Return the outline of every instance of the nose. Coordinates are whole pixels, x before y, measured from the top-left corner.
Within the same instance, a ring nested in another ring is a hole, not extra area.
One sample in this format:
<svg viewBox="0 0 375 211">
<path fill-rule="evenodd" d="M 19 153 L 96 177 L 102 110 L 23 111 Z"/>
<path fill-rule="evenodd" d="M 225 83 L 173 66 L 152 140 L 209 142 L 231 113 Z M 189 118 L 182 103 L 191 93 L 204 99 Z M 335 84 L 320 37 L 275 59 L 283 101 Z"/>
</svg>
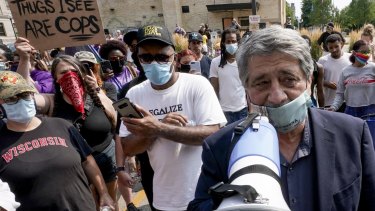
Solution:
<svg viewBox="0 0 375 211">
<path fill-rule="evenodd" d="M 273 82 L 268 94 L 267 101 L 267 105 L 270 106 L 274 107 L 278 107 L 284 104 L 288 101 L 288 99 L 287 95 L 278 82 Z"/>
</svg>

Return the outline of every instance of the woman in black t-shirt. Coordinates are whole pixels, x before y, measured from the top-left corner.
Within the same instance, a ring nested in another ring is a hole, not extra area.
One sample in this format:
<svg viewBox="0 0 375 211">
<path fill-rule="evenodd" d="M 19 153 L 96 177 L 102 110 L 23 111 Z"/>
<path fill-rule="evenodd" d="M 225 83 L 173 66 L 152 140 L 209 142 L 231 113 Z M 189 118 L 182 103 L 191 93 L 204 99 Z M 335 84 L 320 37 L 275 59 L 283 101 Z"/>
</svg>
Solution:
<svg viewBox="0 0 375 211">
<path fill-rule="evenodd" d="M 79 133 L 71 124 L 64 120 L 56 118 L 35 118 L 36 113 L 34 95 L 37 91 L 33 86 L 29 85 L 21 75 L 10 71 L 0 71 L 0 105 L 3 109 L 7 118 L 6 125 L 0 129 L 0 151 L 1 155 L 0 164 L 0 178 L 7 182 L 16 196 L 16 200 L 20 202 L 22 206 L 17 210 L 95 210 L 95 203 L 90 193 L 87 178 L 101 192 L 101 206 L 109 206 L 114 210 L 114 203 L 109 195 L 103 179 L 91 153 L 91 149 Z"/>
<path fill-rule="evenodd" d="M 55 95 L 35 95 L 36 106 L 39 112 L 68 120 L 74 125 L 93 150 L 93 155 L 100 169 L 106 183 L 109 193 L 114 201 L 116 198 L 116 188 L 115 155 L 115 145 L 113 139 L 113 134 L 116 123 L 116 113 L 112 105 L 112 101 L 108 98 L 105 92 L 99 86 L 97 80 L 90 67 L 84 67 L 78 60 L 71 56 L 64 55 L 54 59 L 52 64 L 51 73 L 54 79 L 55 91 Z M 28 60 L 28 50 L 33 47 L 23 38 L 19 38 L 16 43 L 16 47 L 20 55 L 20 65 L 24 65 Z M 98 206 L 101 198 L 96 195 L 97 192 L 93 189 L 94 196 Z M 21 66 L 18 71 L 25 71 L 28 69 Z M 23 73 L 24 77 L 28 73 Z"/>
</svg>

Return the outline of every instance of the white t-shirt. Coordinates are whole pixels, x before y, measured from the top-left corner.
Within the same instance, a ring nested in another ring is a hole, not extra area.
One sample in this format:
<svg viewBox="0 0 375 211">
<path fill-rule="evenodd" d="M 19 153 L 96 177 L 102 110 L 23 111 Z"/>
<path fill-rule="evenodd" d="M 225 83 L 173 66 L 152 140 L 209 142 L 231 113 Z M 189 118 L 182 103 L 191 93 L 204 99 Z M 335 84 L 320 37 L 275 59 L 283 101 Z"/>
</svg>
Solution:
<svg viewBox="0 0 375 211">
<path fill-rule="evenodd" d="M 319 64 L 323 65 L 324 71 L 324 81 L 330 82 L 331 81 L 336 83 L 337 85 L 340 76 L 344 68 L 351 64 L 352 63 L 348 60 L 351 54 L 347 53 L 344 52 L 342 56 L 338 59 L 331 58 L 331 54 L 326 55 L 320 58 L 318 62 Z M 336 90 L 325 87 L 324 88 L 325 106 L 331 106 L 333 103 L 336 94 Z"/>
<path fill-rule="evenodd" d="M 210 70 L 210 78 L 214 77 L 218 78 L 219 84 L 219 100 L 223 111 L 227 111 L 234 112 L 239 111 L 246 107 L 247 107 L 246 96 L 244 88 L 239 77 L 239 73 L 237 63 L 235 60 L 233 63 L 227 63 L 223 68 L 219 67 L 221 56 L 220 56 L 213 59 L 211 63 Z"/>
<path fill-rule="evenodd" d="M 343 100 L 345 100 L 347 105 L 351 107 L 358 107 L 367 106 L 375 104 L 375 64 L 371 62 L 365 66 L 361 68 L 352 66 L 352 65 L 345 67 L 341 75 L 338 83 L 337 94 L 334 102 L 332 106 L 336 109 L 342 104 Z"/>
<path fill-rule="evenodd" d="M 146 81 L 130 89 L 127 96 L 131 101 L 149 111 L 159 120 L 164 118 L 169 112 L 178 112 L 188 117 L 189 125 L 210 125 L 219 124 L 222 126 L 226 124 L 226 120 L 214 91 L 210 83 L 202 76 L 190 74 L 179 73 L 179 77 L 175 84 L 164 90 L 156 90 L 152 88 L 149 80 Z M 194 197 L 195 190 L 200 172 L 202 147 L 181 144 L 164 138 L 157 138 L 153 145 L 148 149 L 148 153 L 151 165 L 154 171 L 153 186 L 153 203 L 154 207 L 160 210 L 186 210 L 188 204 Z M 120 137 L 126 137 L 129 133 L 122 123 L 119 131 Z"/>
</svg>

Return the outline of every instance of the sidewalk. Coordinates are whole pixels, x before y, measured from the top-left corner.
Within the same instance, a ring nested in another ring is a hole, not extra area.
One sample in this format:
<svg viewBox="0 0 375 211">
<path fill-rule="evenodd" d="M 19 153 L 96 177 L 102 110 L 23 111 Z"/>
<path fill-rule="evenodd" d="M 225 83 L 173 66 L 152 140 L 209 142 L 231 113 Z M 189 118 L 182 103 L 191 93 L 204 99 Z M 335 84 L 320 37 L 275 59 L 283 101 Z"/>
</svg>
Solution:
<svg viewBox="0 0 375 211">
<path fill-rule="evenodd" d="M 147 198 L 143 189 L 141 183 L 137 183 L 133 189 L 132 197 L 133 201 L 133 202 L 138 209 L 142 211 L 151 211 Z M 121 211 L 125 211 L 126 209 L 126 204 L 120 193 L 118 192 L 117 196 L 119 199 L 118 198 L 119 210 Z"/>
</svg>

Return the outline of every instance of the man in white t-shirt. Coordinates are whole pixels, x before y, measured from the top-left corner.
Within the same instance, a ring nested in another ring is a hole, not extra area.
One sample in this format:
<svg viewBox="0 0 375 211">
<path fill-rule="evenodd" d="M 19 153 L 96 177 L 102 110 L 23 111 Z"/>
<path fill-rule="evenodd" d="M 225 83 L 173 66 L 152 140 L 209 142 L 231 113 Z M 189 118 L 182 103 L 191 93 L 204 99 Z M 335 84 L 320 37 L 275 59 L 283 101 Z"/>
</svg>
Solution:
<svg viewBox="0 0 375 211">
<path fill-rule="evenodd" d="M 327 47 L 330 53 L 330 54 L 321 57 L 318 61 L 319 64 L 323 65 L 324 71 L 324 87 L 325 107 L 328 107 L 332 105 L 336 94 L 337 84 L 340 76 L 342 72 L 345 67 L 351 64 L 349 60 L 350 54 L 345 52 L 343 52 L 342 48 L 344 43 L 340 35 L 336 34 L 331 34 L 333 35 L 328 36 L 326 40 Z"/>
<path fill-rule="evenodd" d="M 137 110 L 145 117 L 141 118 L 122 118 L 123 122 L 120 129 L 120 135 L 123 147 L 124 153 L 131 156 L 147 150 L 154 173 L 153 184 L 153 206 L 158 210 L 186 210 L 188 204 L 194 197 L 194 192 L 200 172 L 201 162 L 202 143 L 205 138 L 216 131 L 226 123 L 225 117 L 212 87 L 204 77 L 198 75 L 179 73 L 174 70 L 175 64 L 175 52 L 171 37 L 166 28 L 155 26 L 146 26 L 139 29 L 138 34 L 138 57 L 148 80 L 130 89 L 127 94 L 128 99 L 137 105 Z"/>
<path fill-rule="evenodd" d="M 223 111 L 229 124 L 243 118 L 247 116 L 248 110 L 247 106 L 245 90 L 241 83 L 239 76 L 238 68 L 237 63 L 235 59 L 235 55 L 238 48 L 238 42 L 240 39 L 240 35 L 238 30 L 232 29 L 226 29 L 222 34 L 221 46 L 222 46 L 221 52 L 222 52 L 221 56 L 217 57 L 213 59 L 210 68 L 210 80 L 213 87 L 218 97 Z"/>
</svg>

